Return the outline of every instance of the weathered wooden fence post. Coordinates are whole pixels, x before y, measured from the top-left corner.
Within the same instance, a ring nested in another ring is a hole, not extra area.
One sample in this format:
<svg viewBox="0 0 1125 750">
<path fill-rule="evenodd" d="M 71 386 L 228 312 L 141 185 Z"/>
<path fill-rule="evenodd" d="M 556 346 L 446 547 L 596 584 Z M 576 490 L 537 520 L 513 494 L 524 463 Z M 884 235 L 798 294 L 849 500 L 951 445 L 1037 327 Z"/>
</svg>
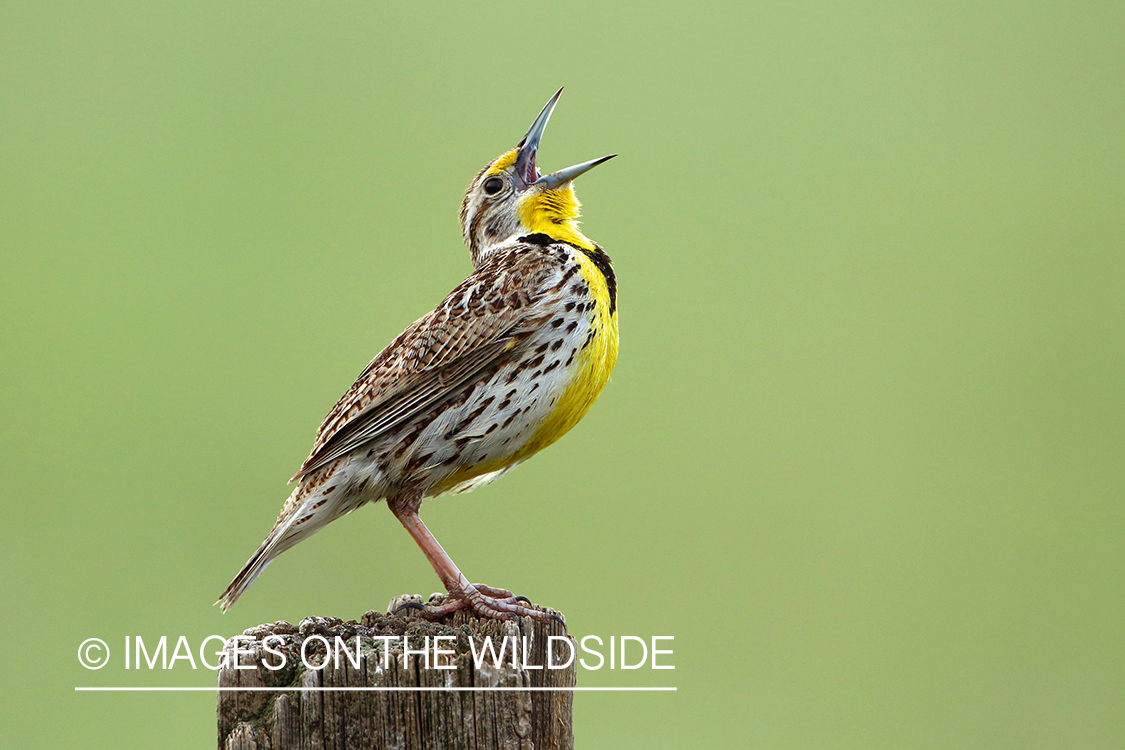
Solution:
<svg viewBox="0 0 1125 750">
<path fill-rule="evenodd" d="M 353 748 L 573 750 L 572 703 L 576 672 L 575 645 L 560 622 L 539 623 L 529 618 L 493 621 L 460 611 L 438 622 L 428 622 L 409 609 L 393 615 L 370 611 L 357 622 L 328 618 L 306 618 L 297 626 L 284 622 L 262 625 L 227 643 L 225 665 L 219 670 L 218 750 L 344 750 Z"/>
</svg>

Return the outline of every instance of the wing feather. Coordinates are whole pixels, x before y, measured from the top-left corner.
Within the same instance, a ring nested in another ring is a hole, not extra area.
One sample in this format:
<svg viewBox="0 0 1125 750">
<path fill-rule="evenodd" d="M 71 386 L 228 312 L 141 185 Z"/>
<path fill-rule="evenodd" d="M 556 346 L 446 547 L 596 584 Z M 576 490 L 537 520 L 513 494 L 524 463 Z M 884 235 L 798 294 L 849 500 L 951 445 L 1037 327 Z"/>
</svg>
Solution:
<svg viewBox="0 0 1125 750">
<path fill-rule="evenodd" d="M 323 422 L 312 452 L 291 481 L 296 481 L 452 397 L 511 356 L 517 355 L 519 344 L 548 320 L 552 311 L 543 305 L 543 282 L 551 271 L 550 258 L 528 246 L 515 246 L 516 252 L 500 253 L 462 283 L 436 309 L 413 324 L 373 359 Z"/>
</svg>

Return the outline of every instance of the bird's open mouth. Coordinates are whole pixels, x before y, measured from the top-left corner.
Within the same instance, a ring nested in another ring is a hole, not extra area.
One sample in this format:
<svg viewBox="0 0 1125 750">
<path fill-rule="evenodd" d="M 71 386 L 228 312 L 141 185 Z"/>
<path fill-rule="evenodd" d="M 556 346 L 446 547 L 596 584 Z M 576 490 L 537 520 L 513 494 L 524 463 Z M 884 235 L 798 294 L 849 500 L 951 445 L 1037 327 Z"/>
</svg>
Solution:
<svg viewBox="0 0 1125 750">
<path fill-rule="evenodd" d="M 571 180 L 616 155 L 611 155 L 581 163 L 546 176 L 541 175 L 536 164 L 537 150 L 549 119 L 562 91 L 561 87 L 548 102 L 518 145 L 515 175 L 527 186 L 538 183 L 551 190 Z"/>
<path fill-rule="evenodd" d="M 536 161 L 537 149 L 530 148 L 520 175 L 525 184 L 530 185 L 539 179 L 541 175 L 537 167 Z"/>
</svg>

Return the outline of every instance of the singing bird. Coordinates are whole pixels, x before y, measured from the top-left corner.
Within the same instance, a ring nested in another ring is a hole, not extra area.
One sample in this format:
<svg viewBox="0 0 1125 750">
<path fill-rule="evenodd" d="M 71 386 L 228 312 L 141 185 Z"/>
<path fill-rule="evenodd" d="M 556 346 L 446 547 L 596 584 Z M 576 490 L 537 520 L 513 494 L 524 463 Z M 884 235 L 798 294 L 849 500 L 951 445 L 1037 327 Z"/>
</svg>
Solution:
<svg viewBox="0 0 1125 750">
<path fill-rule="evenodd" d="M 466 607 L 488 617 L 528 616 L 542 620 L 550 616 L 508 591 L 469 582 L 420 519 L 419 510 L 424 498 L 467 491 L 494 480 L 561 437 L 583 417 L 603 389 L 615 364 L 618 350 L 617 283 L 608 255 L 578 229 L 579 206 L 571 181 L 615 154 L 541 176 L 536 161 L 540 140 L 561 93 L 561 88 L 548 102 L 518 145 L 488 164 L 470 184 L 459 212 L 463 236 L 470 249 L 475 271 L 430 312 L 411 325 L 372 360 L 323 421 L 311 453 L 293 479 L 297 484 L 271 531 L 219 599 L 223 612 L 231 607 L 274 558 L 334 520 L 370 502 L 383 500 L 424 552 L 449 594 L 441 603 L 424 605 L 423 614 L 434 617 Z"/>
</svg>

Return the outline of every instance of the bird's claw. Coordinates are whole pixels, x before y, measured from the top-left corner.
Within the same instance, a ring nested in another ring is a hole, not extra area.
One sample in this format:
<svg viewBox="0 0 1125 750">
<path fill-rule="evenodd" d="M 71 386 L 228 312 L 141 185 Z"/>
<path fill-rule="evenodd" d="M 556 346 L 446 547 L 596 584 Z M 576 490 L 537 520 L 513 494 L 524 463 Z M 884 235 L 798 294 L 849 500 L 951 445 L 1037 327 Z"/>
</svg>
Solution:
<svg viewBox="0 0 1125 750">
<path fill-rule="evenodd" d="M 510 591 L 495 588 L 482 584 L 470 584 L 460 590 L 452 591 L 439 603 L 429 603 L 419 608 L 423 616 L 429 618 L 437 618 L 462 609 L 468 609 L 481 616 L 502 619 L 512 619 L 520 617 L 529 617 L 540 622 L 554 621 L 565 625 L 565 621 L 560 615 L 536 608 L 527 597 L 513 595 Z"/>
</svg>

